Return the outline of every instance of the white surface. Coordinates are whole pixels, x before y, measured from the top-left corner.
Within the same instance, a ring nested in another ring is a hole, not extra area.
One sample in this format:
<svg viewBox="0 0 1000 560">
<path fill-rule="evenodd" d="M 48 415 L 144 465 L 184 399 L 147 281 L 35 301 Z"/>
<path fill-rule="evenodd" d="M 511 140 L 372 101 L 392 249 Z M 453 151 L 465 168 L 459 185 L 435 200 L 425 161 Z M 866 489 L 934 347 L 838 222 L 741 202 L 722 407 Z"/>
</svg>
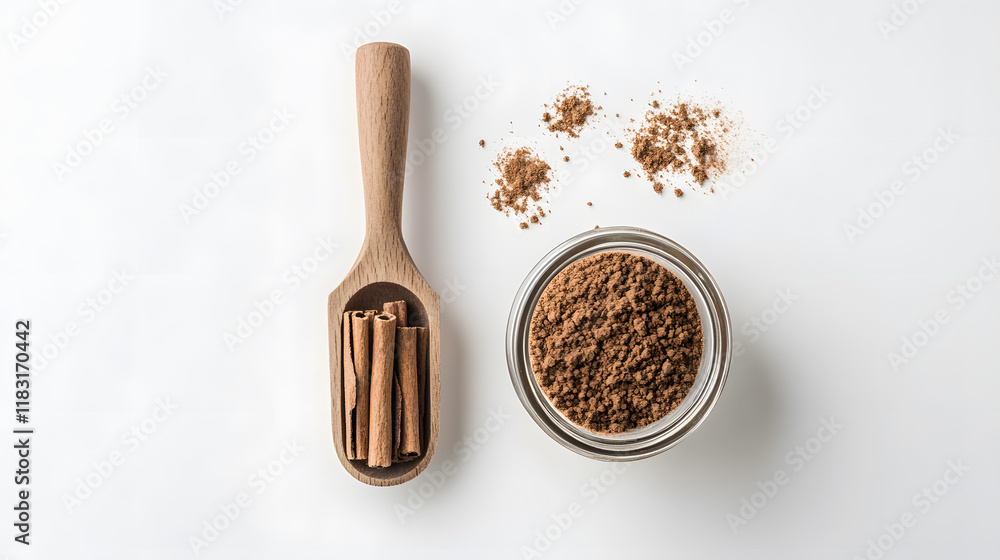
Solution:
<svg viewBox="0 0 1000 560">
<path fill-rule="evenodd" d="M 435 461 L 416 481 L 390 489 L 367 488 L 342 471 L 331 442 L 325 297 L 350 268 L 363 238 L 363 210 L 356 130 L 353 58 L 342 51 L 388 2 L 244 2 L 221 19 L 211 2 L 68 3 L 15 53 L 9 38 L 40 8 L 34 0 L 16 0 L 0 8 L 0 275 L 0 357 L 12 368 L 14 318 L 31 317 L 35 353 L 72 320 L 80 331 L 34 379 L 33 523 L 31 548 L 12 542 L 13 442 L 4 443 L 3 548 L 9 558 L 184 558 L 194 556 L 189 539 L 242 491 L 252 502 L 200 556 L 207 558 L 521 558 L 559 514 L 577 502 L 582 512 L 542 555 L 547 558 L 627 556 L 703 558 L 854 558 L 906 511 L 917 519 L 884 558 L 997 558 L 1000 554 L 997 425 L 1000 276 L 990 281 L 960 310 L 947 297 L 976 273 L 982 258 L 1000 255 L 998 144 L 998 7 L 993 2 L 927 2 L 886 40 L 877 23 L 893 15 L 893 2 L 562 2 L 566 20 L 549 24 L 559 2 L 406 2 L 371 38 L 405 44 L 412 55 L 411 153 L 439 127 L 447 137 L 407 179 L 404 230 L 414 261 L 443 298 L 442 428 Z M 744 354 L 734 360 L 727 388 L 709 420 L 677 449 L 630 466 L 603 494 L 589 484 L 608 467 L 565 451 L 533 424 L 514 396 L 505 366 L 503 336 L 510 301 L 528 268 L 559 242 L 594 225 L 628 224 L 655 230 L 685 245 L 703 260 L 723 288 Z M 657 197 L 645 181 L 621 176 L 634 166 L 624 151 L 606 150 L 590 162 L 581 150 L 603 136 L 604 119 L 577 141 L 554 140 L 537 126 L 542 109 L 569 80 L 589 83 L 607 113 L 639 117 L 651 92 L 707 91 L 739 108 L 749 125 L 781 146 L 734 195 Z M 572 171 L 543 226 L 520 232 L 484 200 L 499 145 L 532 141 L 555 162 L 563 144 L 573 161 L 554 167 Z M 894 372 L 886 357 L 940 308 L 950 320 L 908 364 Z M 898 178 L 906 192 L 853 244 L 842 228 Z M 115 130 L 60 182 L 51 165 L 105 117 Z M 223 336 L 276 288 L 286 297 L 247 341 L 230 353 Z M 243 171 L 188 224 L 178 209 L 233 158 Z M 780 468 L 790 480 L 735 535 L 726 519 Z M 295 117 L 262 154 L 247 163 L 239 145 L 285 106 Z M 691 64 L 679 70 L 672 57 L 726 8 L 734 19 Z M 115 450 L 125 461 L 71 514 L 63 500 Z M 831 415 L 843 428 L 797 473 L 785 456 L 812 438 Z M 960 137 L 917 181 L 903 166 L 930 145 L 941 127 Z M 740 329 L 786 289 L 798 298 L 757 341 Z M 928 512 L 911 498 L 944 475 L 950 459 L 971 467 Z M 327 236 L 338 248 L 295 289 L 282 278 Z M 134 451 L 120 437 L 153 413 L 159 398 L 178 408 Z M 114 100 L 140 83 L 149 65 L 167 74 L 124 120 Z M 789 139 L 779 120 L 808 101 L 814 86 L 834 93 Z M 285 441 L 305 448 L 263 492 L 251 475 L 280 456 Z M 135 278 L 98 314 L 78 313 L 122 268 Z M 447 112 L 489 79 L 500 83 L 465 119 Z M 428 493 L 434 472 L 444 483 L 402 524 L 396 509 L 421 488 Z M 460 442 L 483 436 L 492 410 L 510 416 L 475 452 Z M 13 428 L 12 380 L 0 393 L 3 420 Z"/>
</svg>

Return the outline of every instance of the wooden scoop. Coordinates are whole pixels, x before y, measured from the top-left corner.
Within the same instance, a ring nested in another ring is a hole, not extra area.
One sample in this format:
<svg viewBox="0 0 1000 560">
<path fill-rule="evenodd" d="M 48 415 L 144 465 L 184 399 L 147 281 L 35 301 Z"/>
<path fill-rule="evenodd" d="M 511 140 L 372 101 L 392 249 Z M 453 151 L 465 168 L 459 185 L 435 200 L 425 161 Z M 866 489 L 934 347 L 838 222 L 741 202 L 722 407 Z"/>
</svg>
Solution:
<svg viewBox="0 0 1000 560">
<path fill-rule="evenodd" d="M 334 441 L 340 461 L 348 472 L 362 482 L 377 486 L 396 485 L 414 478 L 428 465 L 435 450 L 439 429 L 440 383 L 440 298 L 421 275 L 414 264 L 403 240 L 401 230 L 402 195 L 407 142 L 410 84 L 409 51 L 402 46 L 390 43 L 370 43 L 360 47 L 356 54 L 356 90 L 366 222 L 365 238 L 358 258 L 344 280 L 329 296 L 328 302 L 332 396 L 332 418 Z M 381 310 L 385 302 L 404 300 L 407 304 L 407 319 L 409 326 L 424 326 L 429 328 L 429 345 L 426 387 L 421 433 L 423 454 L 419 459 L 382 468 L 369 467 L 364 460 L 347 459 L 343 408 L 342 333 L 344 311 Z"/>
</svg>

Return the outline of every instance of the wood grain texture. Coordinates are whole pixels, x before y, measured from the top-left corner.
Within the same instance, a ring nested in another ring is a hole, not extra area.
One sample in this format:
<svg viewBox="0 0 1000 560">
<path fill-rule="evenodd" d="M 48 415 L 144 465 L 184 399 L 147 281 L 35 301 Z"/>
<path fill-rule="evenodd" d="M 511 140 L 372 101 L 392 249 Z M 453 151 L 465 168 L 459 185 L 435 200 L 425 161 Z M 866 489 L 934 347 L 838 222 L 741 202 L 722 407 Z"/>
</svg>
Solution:
<svg viewBox="0 0 1000 560">
<path fill-rule="evenodd" d="M 410 71 L 408 50 L 400 46 L 388 43 L 371 43 L 358 48 L 356 57 L 357 101 L 363 184 L 365 193 L 366 230 L 364 242 L 358 258 L 340 286 L 330 293 L 328 302 L 332 411 L 332 429 L 335 447 L 342 465 L 353 476 L 364 483 L 379 486 L 390 486 L 411 480 L 427 467 L 436 448 L 440 422 L 440 299 L 416 268 L 403 240 L 401 230 L 403 181 L 408 125 Z M 406 301 L 409 326 L 428 327 L 429 345 L 427 354 L 426 429 L 421 433 L 424 452 L 420 459 L 383 468 L 368 467 L 365 461 L 349 460 L 346 453 L 343 409 L 344 395 L 342 368 L 342 316 L 345 311 L 381 309 L 384 303 L 398 300 Z"/>
</svg>

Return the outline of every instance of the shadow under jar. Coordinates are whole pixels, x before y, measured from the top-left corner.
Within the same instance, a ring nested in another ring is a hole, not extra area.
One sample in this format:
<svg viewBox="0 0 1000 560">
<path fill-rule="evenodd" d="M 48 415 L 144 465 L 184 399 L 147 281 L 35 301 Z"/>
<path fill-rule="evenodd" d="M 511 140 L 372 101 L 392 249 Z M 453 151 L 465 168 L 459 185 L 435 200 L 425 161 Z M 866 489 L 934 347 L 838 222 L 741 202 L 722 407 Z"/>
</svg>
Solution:
<svg viewBox="0 0 1000 560">
<path fill-rule="evenodd" d="M 724 386 L 732 355 L 731 325 L 727 307 L 717 284 L 702 264 L 688 251 L 668 238 L 643 229 L 628 227 L 609 227 L 592 230 L 571 238 L 547 254 L 529 273 L 515 296 L 507 325 L 506 350 L 508 367 L 515 391 L 528 413 L 547 434 L 565 447 L 586 457 L 607 461 L 632 461 L 652 456 L 673 447 L 702 423 L 714 406 Z M 603 253 L 626 253 L 645 257 L 662 266 L 679 279 L 694 300 L 701 321 L 704 343 L 701 361 L 693 384 L 682 402 L 671 412 L 647 425 L 620 433 L 596 433 L 577 425 L 554 406 L 536 380 L 529 355 L 529 340 L 532 315 L 545 288 L 566 267 L 582 259 Z"/>
</svg>

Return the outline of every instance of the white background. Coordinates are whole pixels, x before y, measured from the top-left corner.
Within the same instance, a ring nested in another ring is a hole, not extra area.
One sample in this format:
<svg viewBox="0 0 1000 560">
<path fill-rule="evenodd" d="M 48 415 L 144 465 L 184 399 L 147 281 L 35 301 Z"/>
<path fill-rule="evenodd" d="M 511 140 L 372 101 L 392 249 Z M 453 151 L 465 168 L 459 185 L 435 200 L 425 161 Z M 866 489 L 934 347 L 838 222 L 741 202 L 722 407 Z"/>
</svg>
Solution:
<svg viewBox="0 0 1000 560">
<path fill-rule="evenodd" d="M 908 2 L 897 31 L 879 31 L 893 15 L 893 1 L 805 2 L 404 2 L 390 15 L 388 2 L 246 1 L 222 15 L 213 2 L 71 2 L 46 19 L 36 0 L 15 0 L 0 8 L 0 345 L 4 373 L 14 368 L 14 319 L 30 317 L 35 355 L 52 343 L 44 368 L 36 359 L 32 396 L 32 546 L 13 543 L 13 436 L 3 446 L 0 533 L 7 558 L 188 558 L 209 522 L 242 491 L 252 503 L 199 553 L 205 558 L 524 558 L 541 548 L 545 558 L 627 557 L 845 559 L 860 555 L 907 511 L 916 518 L 884 558 L 995 558 L 1000 557 L 998 364 L 1000 278 L 975 281 L 983 259 L 1000 255 L 998 7 L 995 2 Z M 678 447 L 617 474 L 550 441 L 519 406 L 506 372 L 503 337 L 510 302 L 525 273 L 556 244 L 597 224 L 642 226 L 673 238 L 700 257 L 723 288 L 743 354 L 734 360 L 726 389 L 708 421 Z M 442 424 L 437 454 L 424 475 L 388 490 L 364 486 L 341 469 L 331 441 L 326 296 L 348 272 L 362 241 L 364 223 L 355 113 L 353 48 L 356 40 L 394 41 L 409 47 L 412 63 L 410 154 L 439 127 L 446 138 L 407 177 L 403 230 L 416 264 L 442 297 Z M 568 83 L 588 83 L 605 112 L 638 119 L 654 91 L 709 93 L 736 108 L 750 127 L 779 146 L 735 192 L 658 197 L 643 179 L 621 177 L 635 166 L 625 151 L 604 149 L 608 119 L 600 117 L 578 141 L 557 140 L 538 127 L 541 110 Z M 521 231 L 485 201 L 497 149 L 522 142 L 535 146 L 566 176 L 545 225 Z M 887 357 L 941 308 L 949 319 L 909 362 L 895 370 Z M 230 349 L 224 338 L 276 289 L 285 297 L 248 339 Z M 906 190 L 852 241 L 843 229 L 897 179 Z M 252 162 L 238 149 L 283 107 L 295 117 Z M 242 172 L 188 220 L 181 210 L 233 159 Z M 780 469 L 790 478 L 745 524 L 731 527 L 743 504 Z M 950 460 L 970 467 L 927 512 L 912 497 L 944 476 Z M 104 118 L 115 127 L 67 174 L 53 169 Z M 800 468 L 785 456 L 809 442 L 829 417 L 844 427 Z M 724 9 L 730 22 L 681 68 L 675 60 Z M 931 147 L 940 128 L 959 136 L 918 178 L 911 161 Z M 115 100 L 141 84 L 149 66 L 166 74 L 125 116 Z M 295 287 L 284 276 L 313 256 L 319 238 L 337 248 Z M 3 426 L 14 427 L 13 379 L 0 388 Z M 948 293 L 966 282 L 980 291 L 959 310 Z M 136 449 L 121 437 L 143 421 L 152 432 Z M 252 476 L 267 465 L 282 472 L 261 493 Z M 770 314 L 777 289 L 797 297 L 786 313 Z M 756 339 L 743 324 L 765 315 L 774 322 Z M 133 279 L 117 294 L 102 292 L 122 269 Z M 564 530 L 553 524 L 575 502 L 583 512 Z M 76 506 L 66 505 L 88 479 L 100 485 Z M 177 407 L 163 422 L 150 421 L 159 399 Z M 124 459 L 107 478 L 96 471 L 115 452 Z M 492 411 L 508 417 L 498 430 L 484 431 Z M 285 465 L 277 464 L 286 443 L 302 449 Z M 833 94 L 806 110 L 813 87 Z M 780 121 L 798 110 L 804 122 L 791 130 Z M 87 298 L 104 298 L 101 312 L 86 313 Z M 449 112 L 456 103 L 475 108 L 459 119 Z M 32 35 L 22 17 L 45 22 Z M 56 346 L 71 321 L 76 335 Z"/>
</svg>

